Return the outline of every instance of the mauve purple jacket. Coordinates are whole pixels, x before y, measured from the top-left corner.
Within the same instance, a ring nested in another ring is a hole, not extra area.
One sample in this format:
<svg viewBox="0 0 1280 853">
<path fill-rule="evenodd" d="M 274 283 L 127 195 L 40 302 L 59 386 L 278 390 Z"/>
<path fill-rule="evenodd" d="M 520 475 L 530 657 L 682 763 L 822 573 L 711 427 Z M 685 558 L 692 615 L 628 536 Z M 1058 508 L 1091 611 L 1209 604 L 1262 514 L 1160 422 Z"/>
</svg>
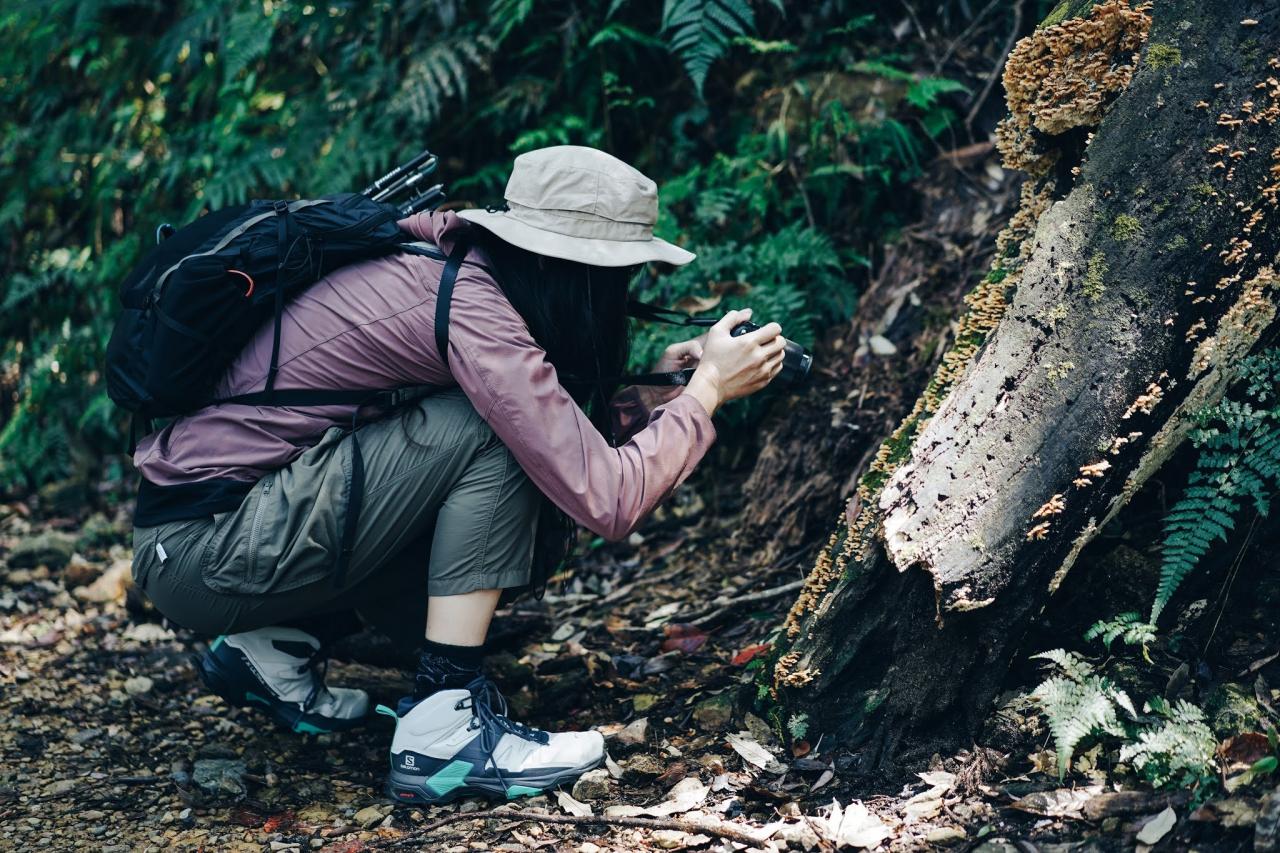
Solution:
<svg viewBox="0 0 1280 853">
<path fill-rule="evenodd" d="M 706 409 L 691 395 L 680 393 L 650 410 L 646 402 L 657 402 L 653 393 L 627 388 L 614 400 L 614 419 L 627 443 L 611 448 L 559 383 L 556 372 L 492 277 L 483 269 L 464 263 L 451 300 L 448 368 L 441 361 L 434 343 L 435 297 L 443 262 L 406 253 L 346 266 L 316 283 L 286 306 L 283 319 L 277 388 L 381 388 L 414 385 L 459 386 L 537 486 L 568 515 L 597 534 L 613 540 L 624 537 L 694 469 L 716 436 Z M 287 466 L 328 429 L 351 423 L 351 407 L 298 408 L 216 405 L 182 418 L 140 441 L 133 461 L 149 482 L 164 486 L 215 479 L 257 480 L 267 472 Z M 235 360 L 215 392 L 220 398 L 264 389 L 273 337 L 268 323 Z M 458 234 L 470 226 L 449 212 L 413 215 L 399 223 L 408 232 L 449 252 Z"/>
</svg>

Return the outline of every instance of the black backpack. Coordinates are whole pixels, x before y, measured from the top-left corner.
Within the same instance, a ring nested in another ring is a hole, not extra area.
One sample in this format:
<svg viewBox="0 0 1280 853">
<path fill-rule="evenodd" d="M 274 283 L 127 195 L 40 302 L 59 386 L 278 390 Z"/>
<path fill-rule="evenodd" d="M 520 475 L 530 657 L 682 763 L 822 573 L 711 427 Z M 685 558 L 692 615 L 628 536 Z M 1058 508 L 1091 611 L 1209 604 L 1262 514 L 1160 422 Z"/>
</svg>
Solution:
<svg viewBox="0 0 1280 853">
<path fill-rule="evenodd" d="M 174 232 L 144 258 L 120 287 L 121 309 L 108 346 L 106 377 L 109 397 L 118 405 L 143 420 L 184 414 L 213 402 L 213 388 L 254 333 L 274 316 L 276 326 L 266 390 L 234 402 L 286 405 L 335 405 L 360 401 L 379 388 L 304 399 L 275 388 L 280 338 L 280 318 L 284 303 L 336 268 L 401 250 L 426 251 L 409 245 L 415 238 L 398 228 L 399 208 L 353 193 L 296 201 L 259 201 L 215 211 Z"/>
<path fill-rule="evenodd" d="M 400 229 L 396 221 L 444 197 L 436 186 L 397 207 L 382 200 L 412 187 L 434 167 L 434 158 L 427 152 L 381 178 L 364 192 L 293 201 L 257 201 L 215 211 L 165 236 L 124 281 L 120 291 L 122 306 L 107 348 L 106 374 L 109 397 L 132 415 L 130 454 L 139 434 L 150 433 L 152 418 L 182 415 L 212 403 L 291 406 L 370 405 L 393 407 L 433 392 L 431 385 L 386 389 L 276 389 L 282 313 L 286 302 L 338 267 L 400 251 L 432 256 L 445 262 L 437 296 L 435 334 L 438 349 L 447 360 L 448 313 L 454 281 L 469 247 L 461 239 L 447 258 Z M 274 317 L 274 337 L 265 390 L 215 400 L 214 387 L 252 335 Z M 363 482 L 363 458 L 353 434 L 351 491 L 334 572 L 340 583 L 350 559 Z M 203 515 L 201 497 L 185 487 L 159 487 L 142 481 L 136 513 L 142 512 L 144 502 L 161 514 L 170 500 L 193 505 Z M 212 492 L 202 499 L 218 499 Z"/>
</svg>

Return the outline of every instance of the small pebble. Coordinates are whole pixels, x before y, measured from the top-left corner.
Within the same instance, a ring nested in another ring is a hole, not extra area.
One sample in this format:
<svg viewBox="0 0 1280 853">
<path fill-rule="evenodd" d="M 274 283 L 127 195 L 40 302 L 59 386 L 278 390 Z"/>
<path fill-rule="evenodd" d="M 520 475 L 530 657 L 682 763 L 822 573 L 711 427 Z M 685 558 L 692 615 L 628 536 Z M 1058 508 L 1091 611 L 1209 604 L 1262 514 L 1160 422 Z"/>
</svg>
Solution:
<svg viewBox="0 0 1280 853">
<path fill-rule="evenodd" d="M 145 676 L 135 676 L 128 679 L 124 682 L 124 688 L 126 693 L 131 696 L 140 696 L 149 693 L 153 687 L 153 680 Z"/>
</svg>

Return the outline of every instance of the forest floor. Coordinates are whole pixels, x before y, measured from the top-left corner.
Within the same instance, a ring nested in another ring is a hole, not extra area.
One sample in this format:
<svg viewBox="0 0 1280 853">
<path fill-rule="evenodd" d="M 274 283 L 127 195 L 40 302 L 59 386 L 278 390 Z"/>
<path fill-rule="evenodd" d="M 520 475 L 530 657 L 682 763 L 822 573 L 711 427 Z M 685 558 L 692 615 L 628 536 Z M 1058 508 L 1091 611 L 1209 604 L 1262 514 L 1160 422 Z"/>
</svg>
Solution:
<svg viewBox="0 0 1280 853">
<path fill-rule="evenodd" d="M 380 715 L 353 733 L 307 736 L 278 730 L 252 710 L 232 708 L 207 693 L 191 663 L 204 641 L 168 626 L 130 587 L 123 524 L 102 518 L 32 521 L 26 504 L 0 506 L 0 813 L 0 850 L 356 851 L 385 849 L 629 851 L 655 849 L 835 850 L 838 844 L 901 850 L 940 848 L 983 851 L 1126 850 L 1168 804 L 1185 816 L 1187 796 L 1105 791 L 1102 786 L 1062 786 L 1041 759 L 986 750 L 938 757 L 906 778 L 872 784 L 853 775 L 856 759 L 828 741 L 782 743 L 752 709 L 756 689 L 752 664 L 789 603 L 804 563 L 735 573 L 717 553 L 734 520 L 708 512 L 688 490 L 630 543 L 597 547 L 543 598 L 502 612 L 493 629 L 488 667 L 510 700 L 513 716 L 550 729 L 601 729 L 608 738 L 610 763 L 568 790 L 496 806 L 470 800 L 432 809 L 392 804 L 382 790 L 393 723 Z M 377 702 L 393 705 L 409 684 L 400 654 L 366 635 L 346 644 L 329 670 L 329 682 L 366 688 Z M 1252 822 L 1212 815 L 1195 825 L 1182 821 L 1162 846 L 1198 841 L 1198 849 L 1249 849 Z M 682 829 L 591 822 L 596 819 L 676 822 Z M 1031 751 L 1044 748 L 1044 735 L 1025 719 L 1012 723 L 1032 736 Z"/>
</svg>

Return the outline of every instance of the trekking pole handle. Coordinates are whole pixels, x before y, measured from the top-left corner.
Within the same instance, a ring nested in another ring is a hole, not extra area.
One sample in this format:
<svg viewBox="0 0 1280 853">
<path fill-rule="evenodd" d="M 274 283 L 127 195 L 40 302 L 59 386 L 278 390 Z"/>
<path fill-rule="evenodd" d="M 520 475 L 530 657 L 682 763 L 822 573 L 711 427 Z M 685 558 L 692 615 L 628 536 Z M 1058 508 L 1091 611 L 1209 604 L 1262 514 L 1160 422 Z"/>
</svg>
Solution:
<svg viewBox="0 0 1280 853">
<path fill-rule="evenodd" d="M 385 188 L 371 197 L 374 202 L 387 202 L 424 180 L 435 170 L 438 160 L 433 157 L 414 172 L 404 175 Z"/>
<path fill-rule="evenodd" d="M 409 161 L 396 167 L 377 179 L 362 191 L 362 195 L 369 196 L 382 190 L 402 175 L 416 169 L 429 160 L 436 158 L 429 150 L 425 149 Z"/>
<path fill-rule="evenodd" d="M 408 201 L 400 209 L 401 216 L 408 216 L 431 207 L 437 206 L 447 198 L 443 184 L 436 184 Z"/>
</svg>

